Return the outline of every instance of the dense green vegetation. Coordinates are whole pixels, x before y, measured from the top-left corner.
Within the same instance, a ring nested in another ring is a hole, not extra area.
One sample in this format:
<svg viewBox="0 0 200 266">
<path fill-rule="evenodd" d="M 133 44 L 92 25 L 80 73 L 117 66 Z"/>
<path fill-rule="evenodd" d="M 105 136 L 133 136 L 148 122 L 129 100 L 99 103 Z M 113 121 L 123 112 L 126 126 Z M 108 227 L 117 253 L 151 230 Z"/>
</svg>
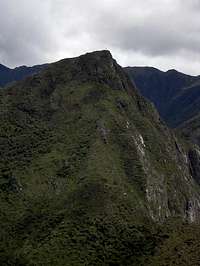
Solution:
<svg viewBox="0 0 200 266">
<path fill-rule="evenodd" d="M 172 242 L 180 250 L 191 234 L 195 250 L 197 245 L 195 232 L 198 228 L 191 229 L 182 223 L 197 221 L 199 217 L 199 186 L 190 175 L 189 164 L 186 160 L 186 150 L 161 120 L 153 106 L 139 95 L 123 71 L 112 58 L 109 52 L 102 51 L 72 59 L 64 60 L 51 65 L 41 73 L 4 89 L 0 91 L 0 223 L 0 265 L 125 265 L 165 265 L 167 256 L 173 252 L 173 248 L 165 249 Z M 183 229 L 181 233 L 173 226 L 180 223 Z M 166 226 L 167 217 L 171 217 L 173 221 Z M 177 264 L 185 258 L 174 257 Z M 198 258 L 194 257 L 196 263 Z"/>
<path fill-rule="evenodd" d="M 178 127 L 177 131 L 181 132 L 185 138 L 186 139 L 191 140 L 191 141 L 199 146 L 200 146 L 200 112 L 193 117 L 184 123 L 179 127 Z"/>
</svg>

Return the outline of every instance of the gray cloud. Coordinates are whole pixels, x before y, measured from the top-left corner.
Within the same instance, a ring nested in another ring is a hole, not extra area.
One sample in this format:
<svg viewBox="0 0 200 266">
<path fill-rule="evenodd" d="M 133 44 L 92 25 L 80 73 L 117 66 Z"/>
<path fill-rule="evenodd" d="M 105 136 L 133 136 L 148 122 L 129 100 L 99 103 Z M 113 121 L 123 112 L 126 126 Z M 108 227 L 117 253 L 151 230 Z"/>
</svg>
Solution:
<svg viewBox="0 0 200 266">
<path fill-rule="evenodd" d="M 139 0 L 104 0 L 100 1 L 94 0 L 43 0 L 0 0 L 0 62 L 12 66 L 24 64 L 32 65 L 32 64 L 55 61 L 61 58 L 75 56 L 88 51 L 102 49 L 110 49 L 117 60 L 123 65 L 151 65 L 165 70 L 171 68 L 175 68 L 185 72 L 196 74 L 200 74 L 200 22 L 199 18 L 200 4 L 200 0 L 147 0 L 143 1 Z"/>
</svg>

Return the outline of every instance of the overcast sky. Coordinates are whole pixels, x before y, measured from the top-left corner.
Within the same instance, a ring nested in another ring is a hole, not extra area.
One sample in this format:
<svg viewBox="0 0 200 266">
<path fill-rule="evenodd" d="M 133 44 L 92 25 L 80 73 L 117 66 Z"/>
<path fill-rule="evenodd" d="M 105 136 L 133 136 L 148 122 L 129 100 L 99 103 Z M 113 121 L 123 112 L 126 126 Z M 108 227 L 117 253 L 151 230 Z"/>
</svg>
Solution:
<svg viewBox="0 0 200 266">
<path fill-rule="evenodd" d="M 129 66 L 144 65 L 153 66 L 165 70 L 173 68 L 186 73 L 193 74 L 200 74 L 200 0 L 82 0 L 0 0 L 0 63 L 13 67 L 20 65 L 31 65 L 54 61 L 64 58 L 76 56 L 89 51 L 105 49 L 109 49 L 120 64 L 124 66 L 131 65 Z"/>
</svg>

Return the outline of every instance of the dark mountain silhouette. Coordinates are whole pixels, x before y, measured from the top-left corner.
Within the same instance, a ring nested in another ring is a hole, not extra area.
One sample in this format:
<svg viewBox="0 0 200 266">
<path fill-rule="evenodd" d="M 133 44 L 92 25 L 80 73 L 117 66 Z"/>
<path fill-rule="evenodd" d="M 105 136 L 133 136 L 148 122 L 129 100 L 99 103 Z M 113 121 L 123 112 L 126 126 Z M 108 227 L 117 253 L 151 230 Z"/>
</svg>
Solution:
<svg viewBox="0 0 200 266">
<path fill-rule="evenodd" d="M 200 76 L 195 76 L 197 77 L 187 75 L 179 72 L 175 70 L 170 70 L 166 72 L 161 71 L 157 69 L 149 67 L 129 67 L 124 69 L 129 75 L 130 77 L 135 83 L 138 89 L 142 95 L 153 102 L 162 117 L 167 123 L 170 127 L 176 127 L 180 125 L 197 114 L 200 110 Z"/>
<path fill-rule="evenodd" d="M 28 76 L 35 74 L 39 72 L 46 67 L 47 67 L 47 64 L 33 66 L 33 67 L 22 66 L 11 69 L 1 64 L 0 65 L 0 87 L 3 87 L 12 82 L 21 80 Z"/>
</svg>

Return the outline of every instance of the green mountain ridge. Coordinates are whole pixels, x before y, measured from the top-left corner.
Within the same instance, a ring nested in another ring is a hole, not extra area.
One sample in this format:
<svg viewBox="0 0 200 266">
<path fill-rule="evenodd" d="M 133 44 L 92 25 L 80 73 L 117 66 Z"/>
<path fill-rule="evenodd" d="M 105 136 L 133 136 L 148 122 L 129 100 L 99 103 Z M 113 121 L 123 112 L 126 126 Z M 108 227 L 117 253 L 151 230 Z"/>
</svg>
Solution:
<svg viewBox="0 0 200 266">
<path fill-rule="evenodd" d="M 197 261 L 196 250 L 198 235 L 198 225 L 182 225 L 183 224 L 199 223 L 200 217 L 200 193 L 198 173 L 199 148 L 180 139 L 163 123 L 153 105 L 140 95 L 124 71 L 115 61 L 109 51 L 98 51 L 75 58 L 67 59 L 51 64 L 38 74 L 11 85 L 0 91 L 0 179 L 1 205 L 0 222 L 1 228 L 0 265 L 153 265 L 167 265 L 168 255 L 174 252 L 171 243 L 177 244 L 176 249 L 181 251 L 187 239 L 194 243 L 192 253 L 185 263 L 184 254 L 173 258 L 177 265 Z M 194 161 L 191 155 L 195 151 L 197 155 Z M 180 223 L 183 228 L 180 235 L 178 228 Z M 165 251 L 165 244 L 172 247 Z"/>
</svg>

